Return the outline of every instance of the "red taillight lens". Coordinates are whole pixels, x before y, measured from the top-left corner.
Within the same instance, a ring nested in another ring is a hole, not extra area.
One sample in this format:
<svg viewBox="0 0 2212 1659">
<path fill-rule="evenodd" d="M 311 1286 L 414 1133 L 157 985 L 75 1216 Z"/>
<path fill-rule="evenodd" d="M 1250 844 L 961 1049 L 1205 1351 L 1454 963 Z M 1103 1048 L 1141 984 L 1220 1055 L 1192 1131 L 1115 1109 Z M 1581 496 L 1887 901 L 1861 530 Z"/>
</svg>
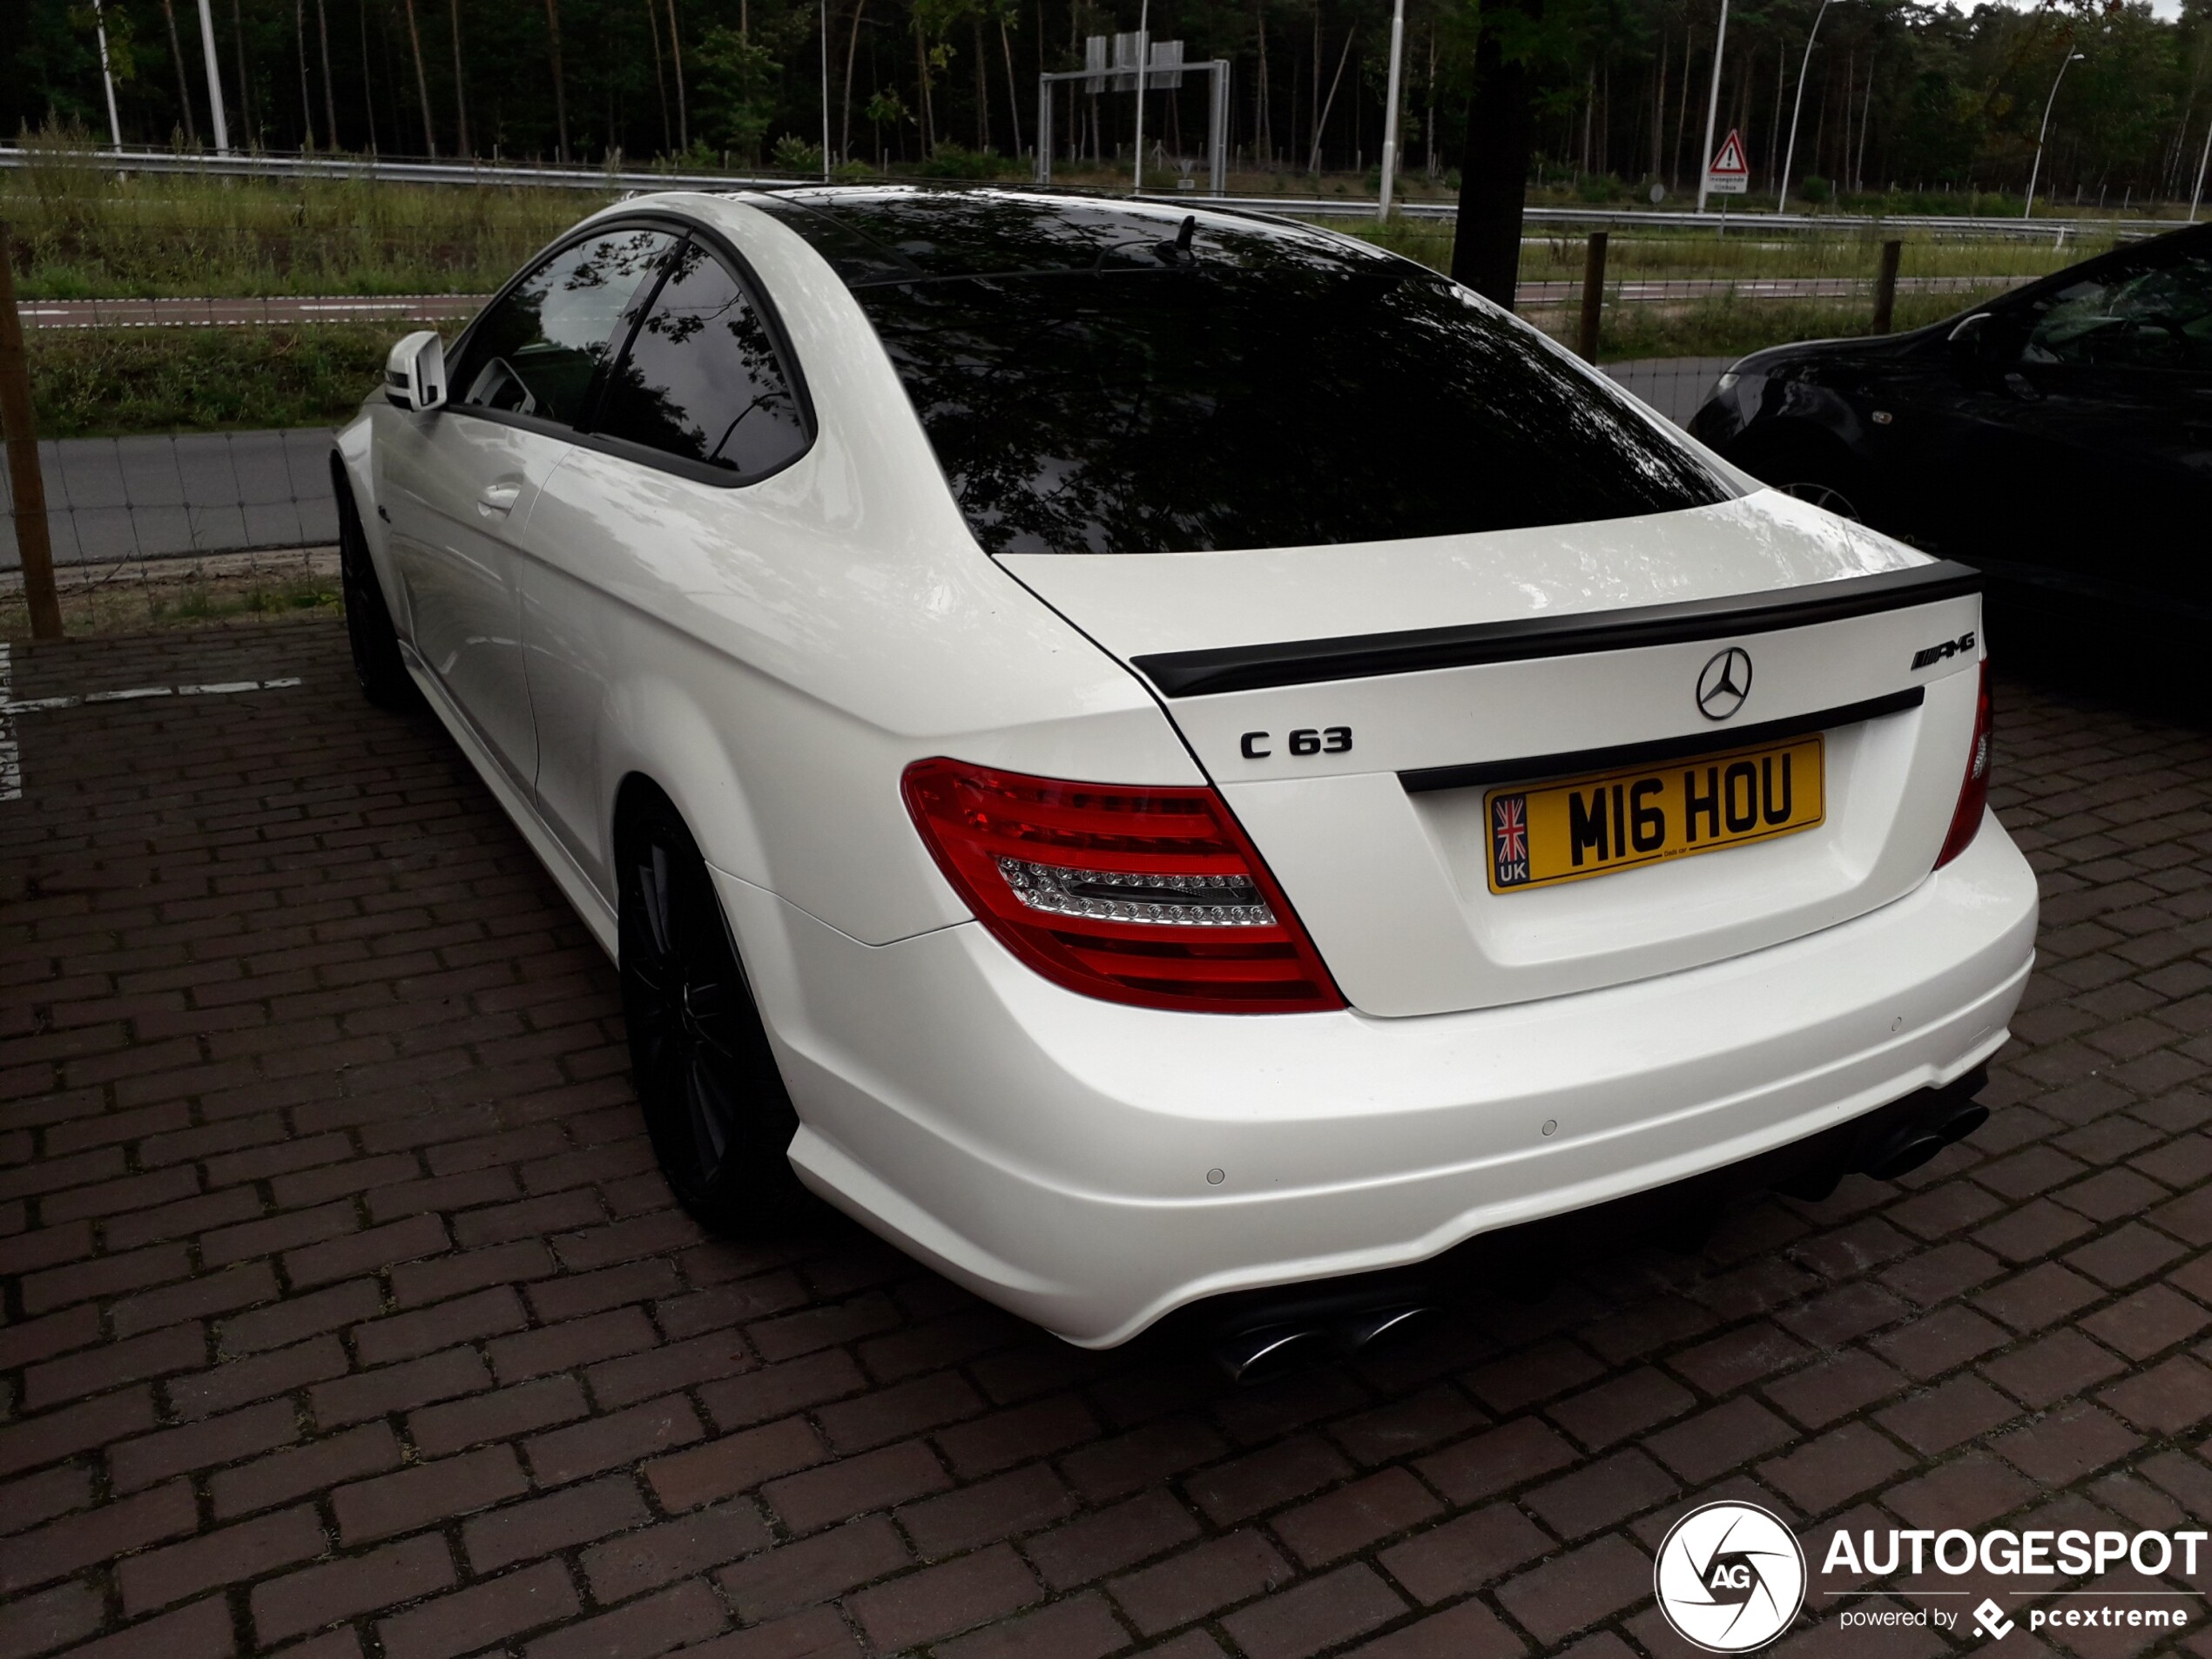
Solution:
<svg viewBox="0 0 2212 1659">
<path fill-rule="evenodd" d="M 1967 767 L 1955 812 L 1935 867 L 1940 868 L 1961 854 L 1974 840 L 1985 814 L 1992 766 L 1993 710 L 1988 682 L 1986 660 L 1980 664 L 1973 735 Z"/>
<path fill-rule="evenodd" d="M 1318 954 L 1264 864 L 1217 792 L 1209 787 L 1124 787 L 1033 778 L 934 758 L 909 765 L 901 781 L 906 805 L 941 870 L 981 923 L 1021 961 L 1060 986 L 1114 1001 L 1196 1012 L 1309 1012 L 1345 1007 Z"/>
</svg>

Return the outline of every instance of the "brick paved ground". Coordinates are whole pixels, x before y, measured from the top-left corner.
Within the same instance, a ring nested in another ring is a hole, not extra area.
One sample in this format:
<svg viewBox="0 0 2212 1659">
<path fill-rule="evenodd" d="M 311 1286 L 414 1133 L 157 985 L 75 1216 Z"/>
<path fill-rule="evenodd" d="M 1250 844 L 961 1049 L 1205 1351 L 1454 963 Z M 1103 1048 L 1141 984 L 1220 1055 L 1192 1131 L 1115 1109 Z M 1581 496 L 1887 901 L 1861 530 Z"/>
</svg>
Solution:
<svg viewBox="0 0 2212 1659">
<path fill-rule="evenodd" d="M 1622 1254 L 1532 1301 L 1499 1297 L 1417 1346 L 1241 1393 L 1172 1351 L 1086 1356 L 1022 1327 L 834 1220 L 773 1250 L 706 1242 L 668 1204 L 627 1093 L 610 974 L 482 790 L 428 722 L 374 713 L 353 696 L 336 628 L 310 625 L 17 651 L 17 696 L 300 674 L 304 686 L 238 696 L 94 705 L 20 718 L 26 799 L 0 806 L 0 1659 L 67 1651 L 178 1659 L 280 1648 L 306 1656 L 762 1658 L 873 1651 L 1091 1659 L 1123 1649 L 1280 1659 L 1354 1649 L 1385 1659 L 1683 1652 L 1651 1608 L 1649 1552 L 1691 1498 L 1750 1490 L 1817 1534 L 1832 1524 L 2176 1526 L 2212 1513 L 2199 1425 L 2211 1411 L 2211 968 L 2212 740 L 2013 685 L 2001 705 L 2001 809 L 2046 875 L 2045 955 L 1979 1136 L 1895 1187 L 1854 1178 L 1827 1204 L 1760 1204 L 1729 1221 L 1703 1258 Z M 1932 1631 L 1838 1637 L 1832 1597 L 1795 1643 L 1828 1652 L 1922 1653 L 1956 1644 Z"/>
</svg>

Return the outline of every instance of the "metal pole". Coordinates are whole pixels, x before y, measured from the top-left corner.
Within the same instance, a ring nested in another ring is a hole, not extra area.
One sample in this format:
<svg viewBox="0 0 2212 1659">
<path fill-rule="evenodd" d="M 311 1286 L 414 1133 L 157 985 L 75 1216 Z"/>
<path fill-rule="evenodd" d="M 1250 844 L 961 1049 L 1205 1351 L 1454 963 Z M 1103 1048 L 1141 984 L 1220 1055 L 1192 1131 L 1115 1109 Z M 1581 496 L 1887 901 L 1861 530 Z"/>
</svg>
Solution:
<svg viewBox="0 0 2212 1659">
<path fill-rule="evenodd" d="M 112 147 L 119 154 L 122 148 L 113 79 L 110 62 L 101 0 L 92 0 L 99 57 L 105 87 Z"/>
<path fill-rule="evenodd" d="M 1404 24 L 1404 0 L 1394 0 L 1388 71 L 1386 119 L 1377 219 L 1386 221 L 1391 209 L 1397 153 L 1399 148 L 1400 78 Z"/>
<path fill-rule="evenodd" d="M 1892 331 L 1895 295 L 1901 256 L 1901 241 L 1893 239 L 1882 243 L 1881 258 L 1875 287 L 1871 333 L 1876 336 L 1886 335 Z"/>
<path fill-rule="evenodd" d="M 1211 143 L 1211 192 L 1217 197 L 1225 195 L 1231 65 L 1230 60 L 1216 59 L 1211 63 L 1213 94 L 1210 113 Z"/>
<path fill-rule="evenodd" d="M 1038 91 L 1038 134 L 1035 180 L 1040 185 L 1050 184 L 1053 136 L 1052 132 L 1052 82 L 1048 75 L 1040 73 Z"/>
<path fill-rule="evenodd" d="M 12 227 L 0 221 L 0 435 L 4 436 L 14 511 L 14 527 L 33 638 L 59 639 L 64 631 L 55 586 L 49 525 L 24 341 L 16 301 L 10 251 Z"/>
<path fill-rule="evenodd" d="M 1142 180 L 1144 103 L 1147 61 L 1149 55 L 1149 0 L 1145 0 L 1140 12 L 1140 27 L 1136 44 L 1136 136 L 1132 195 L 1141 194 Z"/>
<path fill-rule="evenodd" d="M 1604 279 L 1609 233 L 1602 230 L 1591 233 L 1588 245 L 1578 340 L 1578 351 L 1586 361 L 1595 364 L 1597 358 Z"/>
<path fill-rule="evenodd" d="M 2054 81 L 2040 127 L 2023 215 L 2024 219 L 2032 217 L 2033 202 L 2040 174 L 2040 162 L 2056 95 L 2064 75 L 2072 62 L 2080 60 L 2085 55 L 2076 51 L 2064 59 Z"/>
<path fill-rule="evenodd" d="M 212 17 L 211 0 L 199 0 L 200 29 L 212 119 L 214 138 L 217 152 L 223 155 L 230 153 L 223 94 L 218 67 L 218 57 Z"/>
<path fill-rule="evenodd" d="M 2205 145 L 2200 162 L 2200 166 L 2192 199 L 2189 222 L 2195 225 L 2203 194 L 2208 163 L 2212 163 L 2212 125 L 2209 125 Z"/>
<path fill-rule="evenodd" d="M 824 183 L 828 184 L 833 178 L 830 136 L 829 64 L 829 21 L 827 0 L 820 0 L 821 54 L 821 120 Z"/>
<path fill-rule="evenodd" d="M 1699 184 L 1696 211 L 1702 214 L 1706 209 L 1728 17 L 1728 0 L 1721 0 L 1716 39 L 1703 153 L 1699 166 Z"/>
<path fill-rule="evenodd" d="M 1777 212 L 1777 216 L 1786 210 L 1786 197 L 1794 161 L 1794 148 L 1811 54 L 1817 38 L 1817 30 L 1827 7 L 1834 0 L 1822 0 L 1808 37 L 1793 106 L 1784 162 L 1779 182 Z"/>
</svg>

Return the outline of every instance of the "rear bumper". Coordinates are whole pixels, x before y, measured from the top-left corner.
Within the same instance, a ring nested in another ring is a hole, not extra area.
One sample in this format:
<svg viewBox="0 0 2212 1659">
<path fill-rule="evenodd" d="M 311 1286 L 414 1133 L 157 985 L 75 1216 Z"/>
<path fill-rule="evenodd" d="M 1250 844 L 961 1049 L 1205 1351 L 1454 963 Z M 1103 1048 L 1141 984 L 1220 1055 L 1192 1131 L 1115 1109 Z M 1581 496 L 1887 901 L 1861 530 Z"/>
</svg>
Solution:
<svg viewBox="0 0 2212 1659">
<path fill-rule="evenodd" d="M 880 947 L 861 945 L 732 876 L 720 882 L 803 1121 L 791 1157 L 807 1184 L 886 1238 L 987 1298 L 1083 1346 L 1115 1345 L 1182 1305 L 1226 1293 L 1418 1264 L 1479 1234 L 1595 1205 L 1759 1157 L 1973 1071 L 2002 1043 L 2032 962 L 2037 889 L 2026 862 L 1992 817 L 1967 853 L 1904 898 L 1857 920 L 1730 961 L 1629 985 L 1463 1014 L 1381 1020 L 1353 1012 L 1282 1016 L 1197 1016 L 1116 1006 L 1060 991 L 1015 962 L 974 924 Z"/>
</svg>

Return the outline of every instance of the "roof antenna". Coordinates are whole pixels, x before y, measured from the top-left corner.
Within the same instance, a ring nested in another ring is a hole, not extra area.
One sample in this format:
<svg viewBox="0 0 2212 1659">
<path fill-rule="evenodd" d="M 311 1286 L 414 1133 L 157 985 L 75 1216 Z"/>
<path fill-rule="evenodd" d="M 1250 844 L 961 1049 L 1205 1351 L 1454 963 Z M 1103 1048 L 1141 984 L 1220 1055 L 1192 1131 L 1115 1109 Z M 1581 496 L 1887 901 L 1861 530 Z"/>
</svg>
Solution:
<svg viewBox="0 0 2212 1659">
<path fill-rule="evenodd" d="M 1173 267 L 1196 262 L 1192 245 L 1196 226 L 1195 215 L 1185 215 L 1173 240 L 1158 242 L 1152 246 L 1164 265 Z"/>
</svg>

